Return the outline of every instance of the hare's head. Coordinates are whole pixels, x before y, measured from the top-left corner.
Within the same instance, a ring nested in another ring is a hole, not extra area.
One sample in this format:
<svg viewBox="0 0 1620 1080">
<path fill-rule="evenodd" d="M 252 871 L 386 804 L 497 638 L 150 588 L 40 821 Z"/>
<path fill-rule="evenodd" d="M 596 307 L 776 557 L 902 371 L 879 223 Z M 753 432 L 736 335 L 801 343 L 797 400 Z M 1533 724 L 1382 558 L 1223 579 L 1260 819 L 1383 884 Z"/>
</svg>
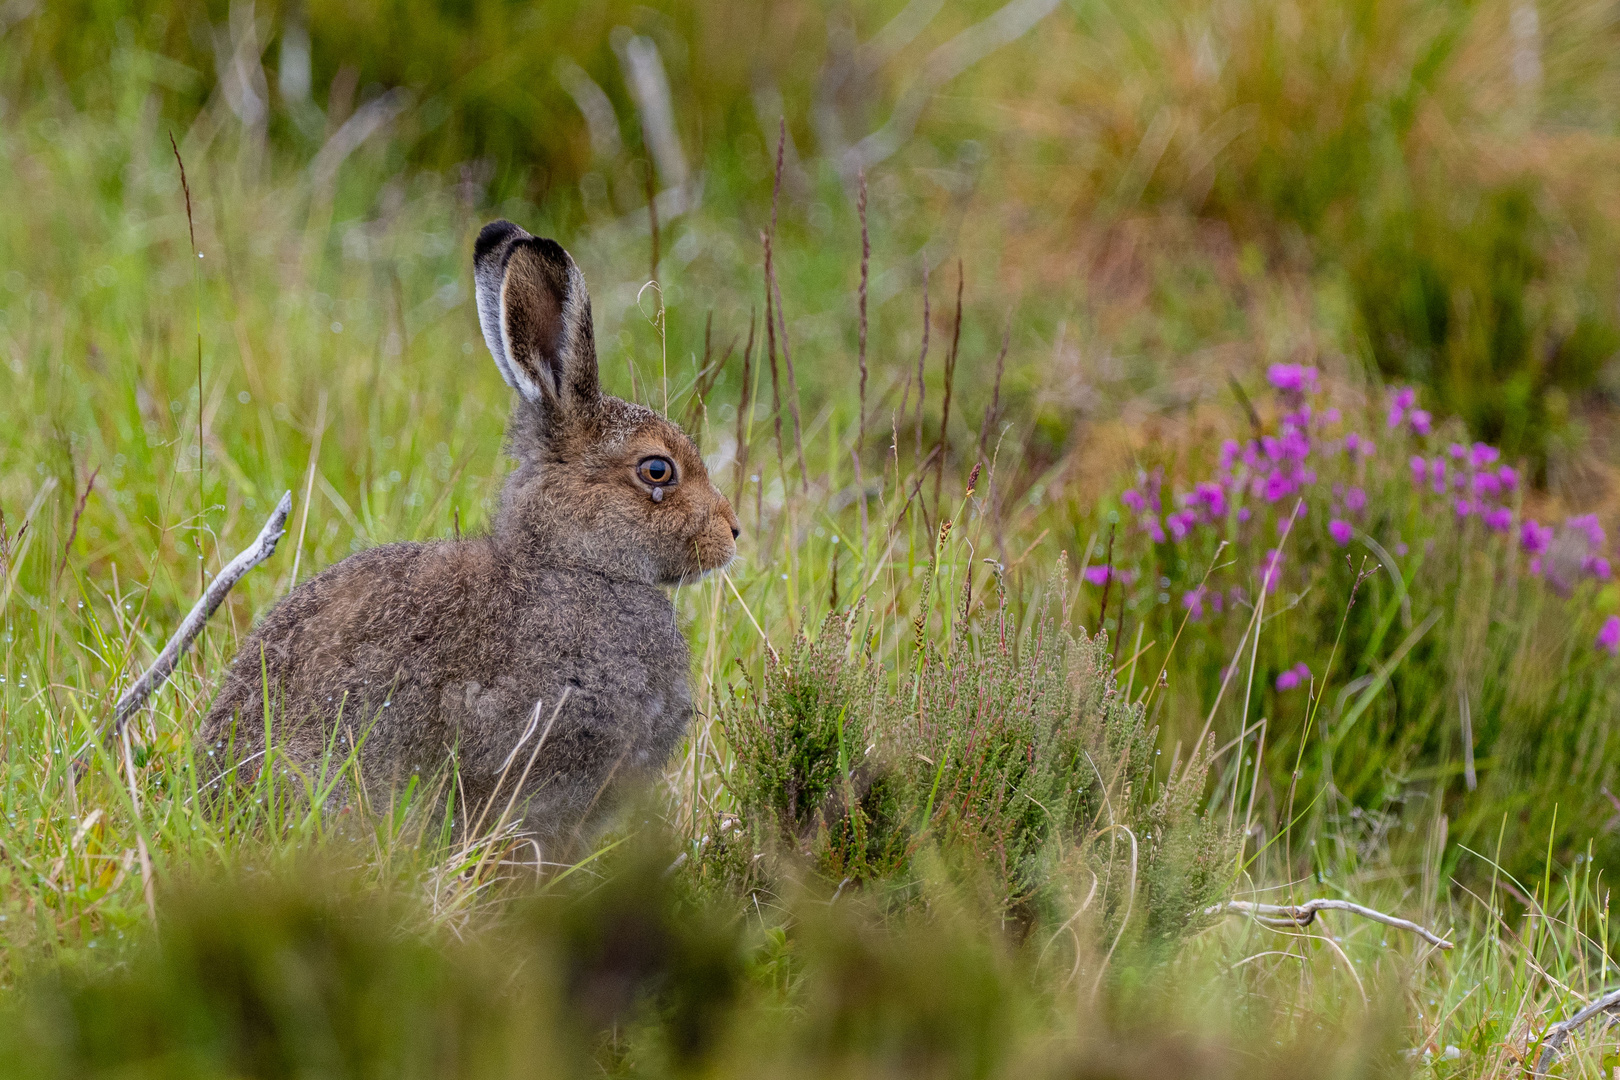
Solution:
<svg viewBox="0 0 1620 1080">
<path fill-rule="evenodd" d="M 519 465 L 507 482 L 496 530 L 498 539 L 531 547 L 540 554 L 620 578 L 664 584 L 687 583 L 727 564 L 735 556 L 738 521 L 727 500 L 710 480 L 699 450 L 679 427 L 648 408 L 601 393 L 589 300 L 583 276 L 567 252 L 552 240 L 534 237 L 507 221 L 485 225 L 476 242 L 474 260 L 477 307 L 484 338 L 503 377 L 519 394 L 507 446 Z"/>
</svg>

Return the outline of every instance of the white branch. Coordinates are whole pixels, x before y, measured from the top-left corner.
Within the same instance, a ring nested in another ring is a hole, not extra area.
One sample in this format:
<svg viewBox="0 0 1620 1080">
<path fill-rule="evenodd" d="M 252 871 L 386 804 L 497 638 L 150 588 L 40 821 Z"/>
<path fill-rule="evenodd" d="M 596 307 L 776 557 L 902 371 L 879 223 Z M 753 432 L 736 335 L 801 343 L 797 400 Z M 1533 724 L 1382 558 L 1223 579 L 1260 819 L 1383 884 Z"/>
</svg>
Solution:
<svg viewBox="0 0 1620 1080">
<path fill-rule="evenodd" d="M 250 570 L 272 554 L 285 531 L 285 525 L 292 506 L 292 496 L 289 490 L 283 496 L 252 545 L 240 552 L 213 580 L 150 667 L 119 699 L 114 712 L 113 734 L 119 734 L 130 717 L 142 707 L 153 692 L 167 680 L 181 656 L 192 643 L 233 586 Z"/>
<path fill-rule="evenodd" d="M 1344 911 L 1386 925 L 1416 934 L 1438 948 L 1448 950 L 1453 947 L 1452 943 L 1416 923 L 1347 901 L 1324 898 L 1317 898 L 1298 905 L 1275 905 L 1233 900 L 1204 909 L 1206 915 L 1229 914 L 1246 915 L 1269 926 L 1305 927 L 1313 922 L 1318 912 L 1325 910 Z"/>
<path fill-rule="evenodd" d="M 1576 1029 L 1597 1015 L 1620 1008 L 1620 990 L 1613 990 L 1594 1001 L 1567 1019 L 1550 1025 L 1543 1034 L 1541 1042 L 1542 1049 L 1534 1071 L 1536 1075 L 1547 1075 L 1552 1065 L 1560 1055 L 1563 1044 Z"/>
</svg>

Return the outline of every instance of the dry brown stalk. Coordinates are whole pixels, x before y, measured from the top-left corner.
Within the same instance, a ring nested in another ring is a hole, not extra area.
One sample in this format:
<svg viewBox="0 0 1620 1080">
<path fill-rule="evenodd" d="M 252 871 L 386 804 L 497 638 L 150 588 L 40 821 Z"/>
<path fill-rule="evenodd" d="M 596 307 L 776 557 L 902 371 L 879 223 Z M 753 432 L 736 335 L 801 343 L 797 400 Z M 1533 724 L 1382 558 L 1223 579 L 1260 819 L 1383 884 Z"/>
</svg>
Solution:
<svg viewBox="0 0 1620 1080">
<path fill-rule="evenodd" d="M 935 515 L 941 514 L 940 503 L 942 479 L 945 459 L 949 449 L 948 432 L 955 369 L 958 353 L 962 321 L 964 277 L 963 263 L 958 259 L 958 285 L 951 345 L 946 358 L 944 374 L 945 381 L 940 434 L 938 444 L 939 452 L 936 456 L 934 493 Z"/>
<path fill-rule="evenodd" d="M 920 462 L 922 458 L 924 401 L 925 395 L 925 364 L 929 347 L 931 315 L 929 291 L 929 269 L 925 261 L 923 266 L 922 277 L 924 308 L 923 313 L 922 334 L 917 373 L 917 396 L 915 418 L 915 460 Z"/>
<path fill-rule="evenodd" d="M 58 582 L 66 567 L 71 549 L 76 538 L 81 518 L 99 472 L 99 465 L 91 474 L 87 481 L 85 489 L 77 501 L 71 523 L 69 534 L 63 546 L 63 551 L 55 577 Z"/>
<path fill-rule="evenodd" d="M 779 284 L 775 275 L 774 266 L 768 262 L 771 267 L 769 274 L 769 283 L 774 295 L 778 332 L 788 383 L 788 405 L 793 424 L 802 490 L 808 494 L 808 477 L 802 441 L 802 427 L 798 402 L 799 398 L 783 309 L 783 304 Z"/>
<path fill-rule="evenodd" d="M 755 314 L 751 308 L 749 329 L 744 354 L 741 391 L 737 411 L 735 496 L 734 505 L 741 506 L 747 474 L 749 452 L 748 431 L 748 416 L 752 407 L 752 352 L 755 336 Z"/>
<path fill-rule="evenodd" d="M 762 234 L 765 262 L 765 292 L 767 343 L 767 353 L 770 367 L 772 390 L 772 414 L 779 466 L 779 474 L 785 482 L 786 474 L 782 435 L 780 382 L 776 354 L 775 320 L 774 315 L 771 284 L 773 276 L 772 256 L 772 241 L 769 234 Z"/>
<path fill-rule="evenodd" d="M 1000 394 L 1006 356 L 1009 348 L 1010 340 L 1011 312 L 1009 312 L 1005 323 L 1002 341 L 998 355 L 991 403 L 987 407 L 981 427 L 978 456 L 982 459 L 986 456 L 988 436 L 999 420 L 1000 406 Z"/>
<path fill-rule="evenodd" d="M 770 230 L 766 243 L 767 320 L 771 319 L 771 301 L 774 296 L 775 319 L 788 381 L 788 404 L 793 424 L 796 449 L 801 477 L 801 489 L 808 494 L 808 477 L 802 442 L 802 427 L 794 366 L 792 361 L 780 288 L 775 272 L 772 252 L 777 229 L 779 200 L 785 160 L 785 116 L 779 119 L 779 135 L 774 174 Z M 773 380 L 776 373 L 774 346 L 771 351 Z M 780 443 L 780 416 L 777 417 L 778 439 Z M 784 469 L 784 487 L 786 482 Z"/>
<path fill-rule="evenodd" d="M 868 373 L 866 353 L 868 328 L 867 316 L 870 245 L 867 218 L 867 195 L 865 174 L 863 168 L 858 175 L 858 186 L 857 207 L 861 230 L 861 256 L 858 301 L 859 316 L 858 331 L 859 403 L 860 410 L 857 449 L 857 454 L 863 453 L 866 427 L 866 397 Z"/>
</svg>

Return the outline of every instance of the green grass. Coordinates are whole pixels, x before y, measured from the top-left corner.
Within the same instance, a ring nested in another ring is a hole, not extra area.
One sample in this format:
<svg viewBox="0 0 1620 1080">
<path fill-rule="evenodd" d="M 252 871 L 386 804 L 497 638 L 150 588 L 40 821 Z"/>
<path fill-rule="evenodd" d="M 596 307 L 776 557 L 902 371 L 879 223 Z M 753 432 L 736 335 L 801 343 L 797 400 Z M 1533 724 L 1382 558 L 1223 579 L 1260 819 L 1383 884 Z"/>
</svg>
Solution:
<svg viewBox="0 0 1620 1080">
<path fill-rule="evenodd" d="M 420 102 L 327 175 L 308 167 L 329 132 L 275 97 L 264 139 L 235 120 L 184 23 L 85 9 L 119 43 L 105 66 L 84 59 L 55 7 L 0 36 L 0 206 L 0 286 L 0 813 L 0 927 L 7 991 L 0 1054 L 19 1075 L 505 1075 L 545 1062 L 621 1075 L 944 1075 L 1514 1073 L 1546 1025 L 1613 984 L 1607 874 L 1616 863 L 1614 665 L 1591 641 L 1620 598 L 1609 585 L 1555 597 L 1506 540 L 1458 527 L 1403 482 L 1407 456 L 1473 430 L 1502 439 L 1547 481 L 1518 510 L 1545 516 L 1602 460 L 1603 384 L 1615 290 L 1603 163 L 1613 157 L 1611 26 L 1584 4 L 1544 8 L 1540 112 L 1493 94 L 1512 42 L 1507 10 L 1416 4 L 1066 9 L 947 88 L 896 157 L 870 169 L 869 391 L 857 484 L 860 223 L 802 108 L 821 65 L 824 15 L 778 16 L 756 48 L 797 42 L 777 72 L 802 160 L 773 215 L 771 156 L 723 22 L 622 13 L 670 54 L 684 137 L 706 173 L 702 208 L 660 225 L 659 294 L 645 290 L 651 256 L 637 143 L 605 163 L 534 122 L 572 107 L 547 77 L 525 98 L 504 70 L 550 71 L 552 18 L 578 33 L 579 59 L 632 116 L 605 34 L 619 15 L 551 12 L 509 41 L 493 4 L 473 31 L 423 4 L 376 17 L 310 4 L 318 102 L 350 42 L 365 84 L 412 81 Z M 244 630 L 299 581 L 366 545 L 482 529 L 506 465 L 499 451 L 510 397 L 478 339 L 468 286 L 471 237 L 497 214 L 566 242 L 591 282 L 605 386 L 686 419 L 743 520 L 739 564 L 675 597 L 692 641 L 698 721 L 664 779 L 579 868 L 537 882 L 511 829 L 457 843 L 436 825 L 437 789 L 325 815 L 296 777 L 215 798 L 197 790 L 191 736 Z M 1186 623 L 1180 595 L 1201 583 L 1249 588 L 1287 505 L 1228 535 L 1155 545 L 1131 529 L 1119 492 L 1156 467 L 1173 483 L 1208 474 L 1221 437 L 1240 436 L 1278 423 L 1261 373 L 1281 360 L 1318 363 L 1345 423 L 1380 440 L 1370 466 L 1324 477 L 1367 486 L 1366 535 L 1406 555 L 1333 544 L 1318 504 L 1288 532 L 1285 579 L 1250 636 L 1248 608 Z M 217 569 L 250 540 L 283 490 L 294 491 L 293 525 L 274 559 L 251 573 L 122 744 L 69 767 Z M 1457 942 L 1440 954 L 1410 935 L 1336 913 L 1291 931 L 1203 913 L 1214 899 L 1344 897 L 1419 921 Z M 759 321 L 743 418 L 743 340 L 765 312 L 759 234 L 773 220 L 799 411 L 777 414 Z M 1383 430 L 1382 379 L 1399 372 L 1453 417 L 1429 443 Z M 951 11 L 861 91 L 884 104 L 969 13 Z M 1079 573 L 1107 562 L 1140 575 L 1102 600 Z M 1608 1069 L 1595 1024 L 1564 1075 Z M 932 317 L 923 407 L 916 406 L 926 264 Z M 1318 682 L 1278 692 L 1276 674 L 1302 661 Z M 1478 785 L 1465 781 L 1464 700 Z M 858 12 L 863 40 L 892 12 Z M 188 171 L 189 223 L 170 128 Z"/>
</svg>

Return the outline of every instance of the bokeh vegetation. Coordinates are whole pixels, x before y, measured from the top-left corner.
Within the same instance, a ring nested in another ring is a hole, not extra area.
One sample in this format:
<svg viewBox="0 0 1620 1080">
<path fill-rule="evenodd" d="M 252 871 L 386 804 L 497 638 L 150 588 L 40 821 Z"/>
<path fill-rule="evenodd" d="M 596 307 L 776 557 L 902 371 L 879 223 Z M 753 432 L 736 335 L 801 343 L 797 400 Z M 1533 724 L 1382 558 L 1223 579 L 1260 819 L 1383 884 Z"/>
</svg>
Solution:
<svg viewBox="0 0 1620 1080">
<path fill-rule="evenodd" d="M 1610 525 L 1617 312 L 1617 22 L 1597 3 L 885 4 L 881 5 L 151 4 L 0 5 L 0 688 L 0 927 L 7 987 L 0 1054 L 18 1075 L 505 1075 L 549 1060 L 562 1072 L 853 1075 L 1509 1074 L 1534 1057 L 1546 1026 L 1607 988 L 1619 746 L 1607 621 L 1620 606 L 1590 529 Z M 591 282 L 606 387 L 684 419 L 743 519 L 740 563 L 675 597 L 693 642 L 699 721 L 665 778 L 578 866 L 540 874 L 512 829 L 459 839 L 440 827 L 441 789 L 325 811 L 269 768 L 253 790 L 199 792 L 191 735 L 244 629 L 296 583 L 365 545 L 478 531 L 499 486 L 508 393 L 478 340 L 469 287 L 470 238 L 495 215 L 564 241 Z M 281 552 L 241 585 L 124 744 L 96 743 L 114 700 L 286 489 L 296 506 Z M 1341 914 L 1281 929 L 1210 910 L 1229 898 L 1293 903 L 1317 895 L 1365 902 L 1435 928 L 1455 950 Z M 1521 478 L 1489 496 L 1505 530 L 1410 468 L 1481 444 Z M 1265 455 L 1308 426 L 1311 448 L 1286 496 L 1194 486 L 1235 474 L 1225 439 Z M 1607 1069 L 1595 1024 L 1560 1069 Z M 1526 526 L 1583 517 L 1526 546 Z M 1393 426 L 1388 407 L 1403 384 L 1418 390 Z"/>
</svg>

